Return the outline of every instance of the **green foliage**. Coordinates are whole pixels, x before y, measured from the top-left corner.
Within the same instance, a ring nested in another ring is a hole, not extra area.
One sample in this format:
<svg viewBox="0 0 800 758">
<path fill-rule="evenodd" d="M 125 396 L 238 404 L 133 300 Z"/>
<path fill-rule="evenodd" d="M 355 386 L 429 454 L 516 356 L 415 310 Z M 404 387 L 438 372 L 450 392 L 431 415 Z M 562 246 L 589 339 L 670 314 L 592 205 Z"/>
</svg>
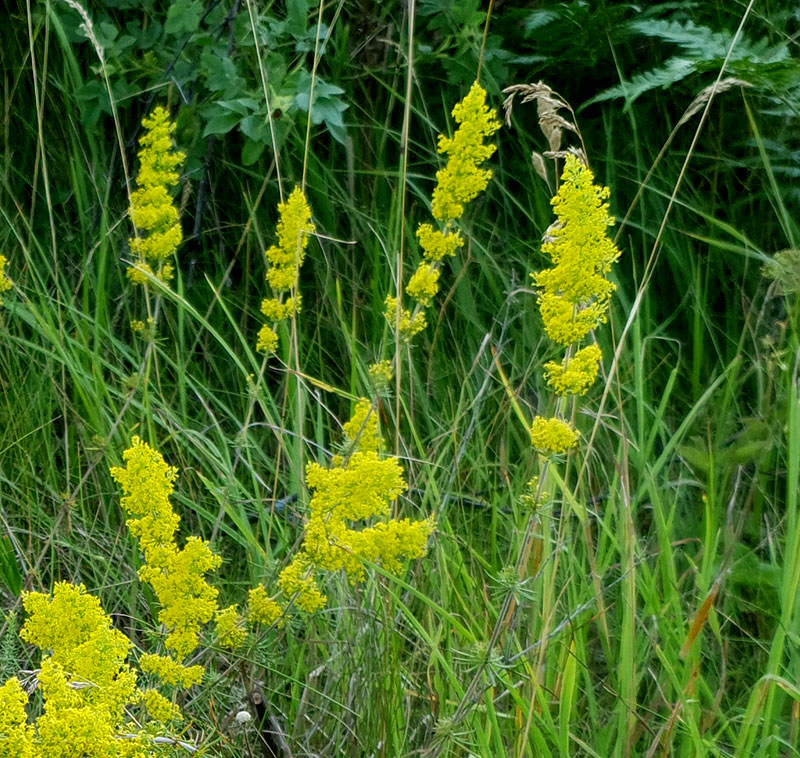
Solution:
<svg viewBox="0 0 800 758">
<path fill-rule="evenodd" d="M 624 98 L 626 111 L 638 97 L 657 88 L 666 89 L 696 73 L 718 71 L 727 57 L 726 74 L 749 82 L 776 100 L 785 97 L 787 85 L 796 81 L 800 72 L 800 63 L 792 58 L 789 46 L 785 43 L 770 45 L 766 38 L 753 40 L 745 34 L 736 37 L 733 31 L 716 31 L 707 26 L 694 24 L 691 20 L 683 21 L 655 18 L 627 21 L 624 27 L 629 44 L 638 37 L 658 40 L 681 48 L 681 55 L 672 56 L 660 66 L 634 75 L 628 81 L 607 89 L 587 101 L 586 105 L 616 98 Z"/>
<path fill-rule="evenodd" d="M 301 126 L 309 107 L 311 65 L 317 37 L 323 43 L 329 30 L 325 25 L 318 29 L 306 1 L 288 2 L 285 19 L 256 11 L 251 25 L 246 6 L 216 3 L 206 6 L 199 0 L 178 0 L 163 7 L 152 3 L 129 5 L 108 1 L 94 19 L 95 32 L 108 65 L 111 88 L 119 110 L 135 104 L 137 93 L 149 92 L 148 102 L 168 87 L 184 105 L 193 107 L 199 122 L 190 125 L 195 137 L 238 135 L 243 166 L 254 164 L 273 140 L 279 146 L 292 128 Z M 347 133 L 343 115 L 349 105 L 340 97 L 345 91 L 318 78 L 315 84 L 313 125 L 324 125 L 334 139 L 343 143 Z M 111 113 L 108 91 L 96 63 L 91 67 L 94 73 L 76 91 L 84 127 L 91 130 L 102 115 Z M 60 5 L 56 10 L 67 39 L 75 43 L 87 43 L 79 13 Z M 197 141 L 185 146 L 196 163 L 206 149 Z M 320 44 L 318 51 L 324 68 L 325 44 Z M 263 49 L 260 61 L 253 40 Z M 136 7 L 140 13 L 123 12 Z"/>
</svg>

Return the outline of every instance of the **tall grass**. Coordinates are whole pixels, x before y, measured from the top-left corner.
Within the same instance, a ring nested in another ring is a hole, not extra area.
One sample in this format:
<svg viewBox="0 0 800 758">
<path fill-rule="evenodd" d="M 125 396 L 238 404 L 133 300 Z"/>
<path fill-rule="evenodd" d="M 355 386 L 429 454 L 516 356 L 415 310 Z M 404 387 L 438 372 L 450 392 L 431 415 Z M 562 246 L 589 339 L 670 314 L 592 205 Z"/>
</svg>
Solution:
<svg viewBox="0 0 800 758">
<path fill-rule="evenodd" d="M 225 603 L 241 602 L 256 582 L 271 586 L 300 541 L 308 501 L 303 468 L 309 459 L 328 464 L 355 399 L 369 392 L 368 365 L 399 350 L 400 392 L 383 396 L 376 410 L 411 485 L 397 514 L 438 517 L 428 556 L 397 578 L 374 566 L 360 587 L 331 576 L 327 610 L 291 620 L 236 655 L 209 648 L 199 656 L 210 674 L 184 705 L 210 755 L 264 756 L 267 723 L 277 724 L 294 755 L 408 756 L 448 751 L 451 756 L 793 756 L 800 746 L 800 623 L 796 601 L 800 578 L 798 350 L 797 291 L 762 276 L 763 264 L 798 240 L 791 175 L 774 162 L 775 144 L 791 145 L 791 135 L 765 112 L 759 89 L 733 86 L 672 132 L 695 94 L 673 89 L 640 98 L 625 112 L 616 100 L 589 107 L 578 115 L 592 166 L 611 191 L 621 257 L 610 324 L 596 334 L 604 352 L 605 384 L 589 393 L 577 422 L 584 438 L 580 451 L 549 470 L 546 501 L 533 505 L 525 490 L 536 468 L 526 424 L 547 401 L 540 368 L 557 353 L 543 335 L 528 274 L 545 266 L 539 242 L 551 220 L 550 191 L 529 158 L 546 148 L 533 109 L 515 108 L 513 129 L 500 132 L 490 188 L 466 215 L 467 244 L 442 276 L 442 293 L 413 349 L 395 345 L 382 302 L 418 259 L 413 229 L 425 218 L 437 167 L 436 135 L 452 129 L 448 111 L 466 90 L 445 80 L 442 58 L 464 48 L 478 61 L 482 38 L 433 28 L 424 7 L 414 30 L 405 4 L 308 6 L 308 24 L 326 23 L 329 39 L 315 73 L 345 89 L 348 140 L 342 145 L 311 121 L 289 127 L 277 153 L 244 168 L 234 134 L 211 145 L 208 166 L 190 162 L 180 201 L 187 233 L 172 288 L 150 287 L 160 315 L 154 333 L 135 336 L 128 324 L 147 315 L 145 298 L 125 281 L 129 205 L 112 115 L 85 130 L 78 95 L 99 61 L 90 46 L 75 44 L 64 30 L 64 5 L 34 3 L 8 16 L 14 30 L 4 48 L 6 124 L 0 185 L 0 245 L 14 284 L 0 313 L 0 587 L 5 609 L 18 610 L 17 578 L 27 590 L 47 591 L 59 579 L 85 583 L 141 651 L 158 637 L 155 597 L 135 578 L 140 556 L 124 525 L 117 489 L 108 474 L 135 433 L 150 441 L 182 472 L 175 497 L 184 533 L 208 537 L 225 562 L 216 577 Z M 317 228 L 299 283 L 305 306 L 270 362 L 255 353 L 266 249 L 273 241 L 280 175 L 284 188 L 304 181 Z M 130 165 L 146 90 L 117 101 L 122 136 Z M 591 97 L 555 65 L 541 74 L 575 104 Z M 532 515 L 533 531 L 522 584 L 510 576 Z M 208 143 L 179 118 L 178 140 L 203 157 Z M 499 108 L 503 82 L 488 62 L 482 78 Z M 113 19 L 154 20 L 155 10 L 110 10 Z M 515 592 L 514 617 L 498 616 L 509 591 Z M 478 697 L 458 711 L 478 670 Z M 15 666 L 32 670 L 38 663 L 25 649 Z M 485 645 L 499 620 L 505 626 L 493 650 Z M 156 97 L 179 101 L 166 78 Z M 248 2 L 243 10 L 274 14 L 280 9 Z M 197 191 L 205 180 L 208 201 L 198 215 Z M 239 726 L 234 714 L 244 709 L 255 719 Z M 508 23 L 501 7 L 488 25 Z"/>
</svg>

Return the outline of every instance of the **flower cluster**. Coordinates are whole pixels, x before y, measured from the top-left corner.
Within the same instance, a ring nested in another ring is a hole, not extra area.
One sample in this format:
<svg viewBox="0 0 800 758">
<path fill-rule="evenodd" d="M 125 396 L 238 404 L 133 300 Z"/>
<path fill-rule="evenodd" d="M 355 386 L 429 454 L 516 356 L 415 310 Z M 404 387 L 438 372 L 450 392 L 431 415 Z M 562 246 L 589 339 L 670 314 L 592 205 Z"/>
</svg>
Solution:
<svg viewBox="0 0 800 758">
<path fill-rule="evenodd" d="M 110 472 L 125 494 L 120 503 L 128 515 L 127 524 L 132 534 L 137 538 L 146 563 L 139 569 L 139 578 L 152 586 L 161 606 L 158 619 L 169 629 L 165 645 L 181 661 L 197 646 L 200 627 L 212 619 L 217 609 L 217 590 L 207 583 L 204 575 L 220 566 L 221 559 L 212 553 L 207 543 L 194 536 L 188 538 L 183 549 L 178 550 L 175 535 L 180 519 L 173 511 L 169 500 L 178 471 L 166 463 L 160 453 L 134 436 L 130 448 L 124 452 L 125 468 L 113 467 Z"/>
<path fill-rule="evenodd" d="M 182 232 L 177 209 L 172 201 L 171 190 L 178 183 L 179 176 L 176 170 L 184 161 L 185 155 L 181 152 L 173 150 L 171 136 L 175 128 L 165 108 L 159 106 L 141 122 L 146 131 L 140 140 L 139 161 L 140 165 L 137 181 L 137 189 L 132 193 L 129 213 L 137 233 L 130 240 L 131 251 L 137 258 L 135 265 L 128 269 L 127 274 L 131 281 L 137 284 L 146 284 L 148 275 L 154 275 L 164 281 L 169 281 L 173 275 L 173 266 L 166 261 L 174 254 L 182 240 Z"/>
<path fill-rule="evenodd" d="M 157 733 L 167 722 L 180 718 L 179 708 L 159 694 L 138 689 L 136 672 L 125 662 L 132 644 L 121 632 L 115 629 L 96 598 L 86 593 L 84 586 L 60 582 L 55 585 L 52 596 L 36 593 L 24 593 L 23 604 L 29 615 L 20 633 L 21 638 L 45 652 L 37 679 L 43 695 L 44 709 L 34 724 L 28 724 L 25 708 L 28 698 L 18 679 L 12 678 L 0 687 L 0 754 L 22 758 L 49 758 L 53 756 L 118 756 L 122 758 L 145 758 L 154 754 L 149 735 Z M 149 713 L 162 727 L 148 730 L 148 735 L 125 712 L 127 705 L 143 702 Z"/>
<path fill-rule="evenodd" d="M 258 335 L 257 349 L 268 354 L 273 353 L 277 347 L 278 339 L 275 324 L 298 313 L 301 306 L 301 299 L 297 291 L 298 274 L 303 263 L 309 238 L 315 231 L 309 206 L 301 189 L 295 188 L 285 203 L 279 204 L 278 208 L 280 217 L 277 228 L 278 243 L 270 247 L 265 253 L 269 266 L 266 277 L 274 296 L 263 300 L 261 306 L 261 312 L 269 323 L 263 325 Z"/>
<path fill-rule="evenodd" d="M 407 489 L 401 466 L 396 458 L 385 458 L 380 455 L 381 442 L 376 415 L 369 401 L 361 399 L 353 416 L 343 427 L 348 442 L 345 454 L 334 459 L 332 467 L 327 469 L 316 463 L 309 463 L 306 472 L 307 485 L 314 491 L 310 504 L 311 515 L 306 528 L 302 548 L 280 575 L 278 584 L 285 596 L 294 596 L 299 607 L 309 612 L 324 606 L 326 598 L 316 583 L 315 573 L 320 570 L 335 572 L 343 568 L 352 583 L 365 578 L 364 562 L 379 563 L 388 571 L 399 572 L 403 560 L 421 557 L 425 554 L 427 540 L 434 527 L 433 519 L 418 521 L 391 519 L 389 503 Z M 352 529 L 349 524 L 374 519 L 384 519 L 361 529 Z"/>
<path fill-rule="evenodd" d="M 6 256 L 0 255 L 0 294 L 8 290 L 12 287 L 12 283 L 5 273 L 5 267 L 7 263 Z M 4 304 L 3 303 L 2 297 L 0 295 L 0 305 Z"/>
<path fill-rule="evenodd" d="M 495 145 L 484 143 L 501 127 L 495 113 L 485 104 L 486 92 L 476 81 L 464 99 L 453 108 L 452 115 L 459 125 L 453 137 L 439 136 L 438 152 L 449 155 L 447 163 L 436 175 L 437 182 L 432 199 L 432 214 L 437 224 L 421 223 L 417 230 L 417 237 L 424 257 L 406 287 L 406 293 L 418 306 L 412 311 L 398 307 L 397 298 L 390 295 L 385 301 L 385 316 L 404 339 L 409 340 L 426 327 L 426 319 L 422 309 L 428 306 L 438 292 L 441 260 L 453 256 L 464 240 L 454 225 L 464 212 L 464 206 L 486 188 L 492 172 L 481 167 L 496 149 Z"/>
<path fill-rule="evenodd" d="M 539 305 L 546 333 L 554 342 L 569 348 L 562 362 L 548 362 L 545 366 L 545 375 L 549 386 L 560 396 L 583 395 L 596 379 L 602 354 L 598 345 L 591 344 L 573 352 L 574 347 L 595 328 L 606 321 L 610 298 L 616 286 L 605 277 L 621 253 L 607 234 L 608 227 L 614 223 L 608 212 L 609 189 L 595 185 L 592 171 L 573 154 L 567 154 L 559 192 L 551 201 L 558 219 L 550 228 L 542 249 L 553 261 L 554 266 L 531 275 L 538 290 Z M 532 444 L 539 450 L 547 454 L 563 452 L 577 444 L 577 433 L 562 419 L 537 417 L 531 430 Z"/>
</svg>

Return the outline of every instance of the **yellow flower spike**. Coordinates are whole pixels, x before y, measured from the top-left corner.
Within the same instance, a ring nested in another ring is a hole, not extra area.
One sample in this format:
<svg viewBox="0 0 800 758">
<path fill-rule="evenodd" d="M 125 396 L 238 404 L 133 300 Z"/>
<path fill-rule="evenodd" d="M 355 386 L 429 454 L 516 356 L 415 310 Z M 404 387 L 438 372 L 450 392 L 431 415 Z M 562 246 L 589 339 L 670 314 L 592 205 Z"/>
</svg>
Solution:
<svg viewBox="0 0 800 758">
<path fill-rule="evenodd" d="M 595 185 L 593 173 L 575 155 L 567 155 L 562 176 L 562 182 L 558 192 L 551 202 L 559 221 L 550 227 L 548 240 L 542 245 L 542 251 L 550 257 L 555 266 L 531 275 L 539 290 L 539 302 L 546 333 L 554 341 L 565 346 L 579 340 L 606 320 L 606 314 L 615 285 L 605 278 L 621 253 L 606 232 L 614 222 L 608 211 L 609 189 Z"/>
<path fill-rule="evenodd" d="M 431 264 L 423 262 L 419 266 L 417 270 L 410 280 L 406 288 L 406 293 L 411 297 L 419 302 L 423 306 L 428 306 L 435 295 L 436 295 L 439 289 L 438 281 L 440 273 L 438 269 L 434 268 Z"/>
<path fill-rule="evenodd" d="M 570 360 L 565 369 L 562 363 L 549 362 L 544 365 L 545 374 L 548 384 L 558 395 L 584 395 L 595 381 L 598 373 L 602 353 L 599 347 L 593 344 L 578 351 Z"/>
<path fill-rule="evenodd" d="M 96 598 L 88 594 L 82 586 L 59 581 L 54 587 L 52 596 L 40 593 L 23 593 L 23 604 L 28 616 L 19 635 L 22 639 L 35 645 L 44 651 L 37 677 L 44 701 L 44 710 L 31 727 L 21 728 L 19 709 L 24 703 L 14 685 L 7 684 L 0 688 L 0 755 L 29 756 L 116 755 L 116 735 L 121 732 L 136 731 L 137 727 L 127 720 L 126 707 L 140 701 L 136 673 L 125 663 L 131 644 L 121 632 L 115 629 Z"/>
<path fill-rule="evenodd" d="M 437 183 L 432 195 L 432 215 L 442 228 L 438 229 L 429 223 L 421 223 L 416 232 L 424 260 L 419 266 L 406 287 L 406 293 L 418 303 L 413 312 L 403 308 L 398 317 L 396 311 L 397 299 L 392 296 L 387 297 L 385 314 L 388 322 L 407 343 L 428 324 L 421 309 L 428 307 L 439 290 L 439 263 L 445 258 L 453 256 L 465 241 L 453 223 L 463 215 L 465 205 L 486 188 L 492 173 L 480 166 L 496 151 L 496 146 L 484 142 L 501 127 L 495 112 L 486 105 L 486 92 L 476 81 L 463 100 L 454 107 L 452 115 L 459 126 L 451 138 L 440 134 L 438 151 L 448 156 L 445 166 L 436 173 Z"/>
<path fill-rule="evenodd" d="M 136 266 L 128 269 L 128 278 L 135 284 L 146 284 L 147 276 L 136 268 L 149 272 L 166 282 L 172 278 L 174 269 L 166 260 L 174 255 L 183 238 L 178 212 L 172 200 L 171 191 L 178 181 L 179 175 L 176 170 L 186 159 L 182 152 L 173 150 L 171 135 L 175 128 L 165 108 L 158 106 L 142 122 L 145 132 L 140 139 L 139 160 L 140 166 L 137 178 L 137 189 L 132 193 L 129 214 L 137 230 L 136 236 L 130 239 L 131 252 L 137 257 Z"/>
<path fill-rule="evenodd" d="M 151 584 L 161 606 L 158 618 L 169 630 L 164 644 L 182 661 L 197 645 L 201 625 L 209 622 L 216 612 L 218 590 L 207 583 L 204 575 L 221 565 L 221 558 L 212 553 L 207 543 L 196 537 L 189 537 L 180 551 L 174 538 L 180 519 L 173 511 L 169 499 L 178 470 L 167 465 L 160 453 L 134 436 L 130 448 L 123 453 L 126 468 L 112 467 L 111 476 L 122 488 L 125 494 L 120 503 L 128 515 L 127 524 L 133 536 L 137 537 L 146 562 L 139 570 L 140 580 Z"/>
<path fill-rule="evenodd" d="M 576 446 L 578 439 L 578 433 L 570 425 L 558 418 L 545 419 L 544 417 L 538 416 L 534 418 L 531 430 L 531 441 L 534 448 L 546 455 L 563 453 Z"/>
<path fill-rule="evenodd" d="M 279 220 L 276 231 L 278 242 L 266 250 L 265 256 L 269 265 L 266 278 L 273 292 L 273 297 L 264 299 L 261 308 L 263 314 L 268 321 L 275 323 L 291 317 L 300 311 L 301 299 L 299 295 L 288 297 L 288 292 L 297 289 L 299 271 L 303 263 L 310 236 L 315 233 L 315 226 L 311 219 L 311 210 L 300 187 L 293 190 L 286 202 L 279 204 Z M 266 324 L 259 333 L 256 350 L 269 354 L 276 351 L 278 340 L 274 327 Z"/>
<path fill-rule="evenodd" d="M 287 597 L 297 593 L 297 605 L 306 610 L 322 607 L 326 601 L 316 583 L 315 572 L 344 570 L 351 582 L 356 583 L 365 578 L 364 562 L 379 563 L 389 571 L 399 571 L 403 561 L 424 556 L 428 539 L 434 527 L 433 519 L 418 521 L 390 519 L 390 503 L 408 488 L 399 461 L 395 458 L 382 458 L 379 453 L 381 445 L 378 429 L 378 419 L 368 400 L 362 399 L 357 404 L 353 416 L 344 426 L 345 436 L 356 445 L 348 457 L 335 460 L 331 469 L 314 462 L 308 464 L 306 471 L 306 484 L 313 492 L 302 548 L 290 565 L 280 574 L 278 586 Z M 351 524 L 374 518 L 386 519 L 358 530 Z"/>
<path fill-rule="evenodd" d="M 0 293 L 7 291 L 12 287 L 12 283 L 5 273 L 5 267 L 7 264 L 6 256 L 0 255 Z M 3 300 L 0 296 L 0 306 L 3 306 Z"/>
<path fill-rule="evenodd" d="M 142 699 L 148 712 L 152 718 L 163 724 L 167 724 L 175 721 L 179 722 L 183 720 L 183 716 L 180 707 L 169 700 L 157 690 L 151 689 L 143 690 Z"/>
<path fill-rule="evenodd" d="M 466 97 L 453 108 L 452 115 L 459 126 L 452 138 L 442 135 L 439 139 L 439 152 L 448 154 L 449 158 L 446 167 L 437 172 L 437 182 L 432 201 L 432 212 L 435 219 L 442 221 L 461 218 L 465 205 L 472 200 L 486 187 L 491 176 L 491 170 L 480 168 L 481 164 L 491 156 L 496 149 L 494 145 L 484 144 L 483 140 L 494 134 L 501 126 L 494 113 L 485 103 L 486 91 L 475 81 Z"/>
</svg>

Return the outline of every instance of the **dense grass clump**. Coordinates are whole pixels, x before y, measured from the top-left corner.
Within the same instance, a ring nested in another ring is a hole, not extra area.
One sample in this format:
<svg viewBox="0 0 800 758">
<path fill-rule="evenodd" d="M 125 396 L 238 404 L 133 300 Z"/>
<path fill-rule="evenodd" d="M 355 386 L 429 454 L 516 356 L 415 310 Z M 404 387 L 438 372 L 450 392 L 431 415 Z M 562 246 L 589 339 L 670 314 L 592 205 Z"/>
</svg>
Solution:
<svg viewBox="0 0 800 758">
<path fill-rule="evenodd" d="M 0 201 L 0 756 L 429 756 L 792 756 L 800 753 L 800 489 L 798 131 L 800 100 L 796 13 L 782 4 L 622 3 L 339 2 L 49 0 L 8 10 Z"/>
</svg>

